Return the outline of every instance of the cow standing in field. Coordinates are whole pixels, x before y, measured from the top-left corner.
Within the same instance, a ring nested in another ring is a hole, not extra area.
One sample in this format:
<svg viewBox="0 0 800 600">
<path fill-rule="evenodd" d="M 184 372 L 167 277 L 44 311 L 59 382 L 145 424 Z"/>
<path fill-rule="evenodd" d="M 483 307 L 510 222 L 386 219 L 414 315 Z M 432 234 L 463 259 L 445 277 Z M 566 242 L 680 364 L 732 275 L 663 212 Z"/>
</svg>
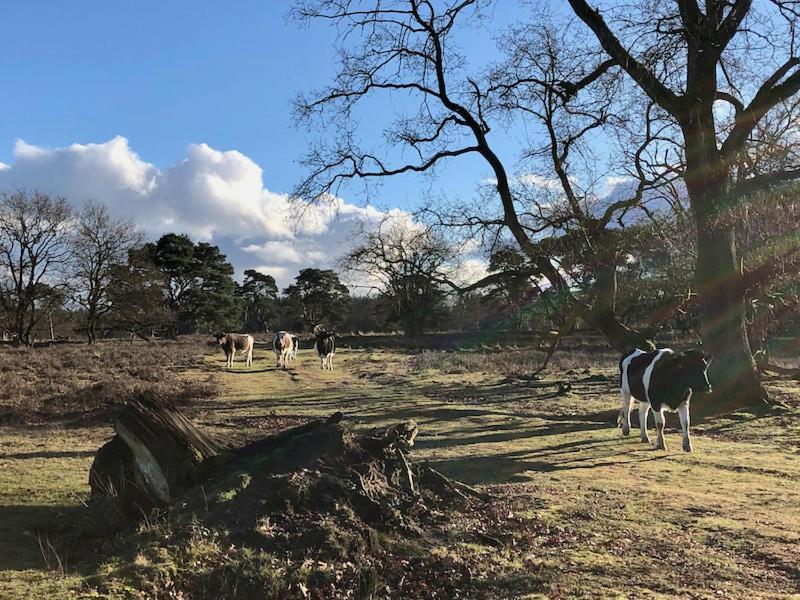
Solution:
<svg viewBox="0 0 800 600">
<path fill-rule="evenodd" d="M 333 370 L 332 359 L 335 352 L 335 333 L 325 331 L 320 329 L 320 330 L 315 331 L 316 339 L 314 346 L 314 348 L 321 360 L 321 368 L 326 370 L 326 365 L 329 370 Z"/>
<path fill-rule="evenodd" d="M 252 358 L 254 339 L 251 335 L 247 334 L 223 333 L 217 333 L 215 337 L 217 341 L 225 353 L 227 362 L 227 367 L 232 368 L 235 355 L 237 351 L 246 356 L 246 366 L 252 366 Z"/>
<path fill-rule="evenodd" d="M 293 361 L 297 361 L 297 354 L 299 347 L 299 340 L 297 336 L 289 334 L 292 340 L 292 350 L 289 358 Z"/>
<path fill-rule="evenodd" d="M 295 336 L 292 335 L 285 331 L 280 331 L 275 334 L 273 341 L 273 349 L 276 355 L 276 367 L 281 367 L 286 368 L 288 360 L 292 358 L 295 346 Z"/>
<path fill-rule="evenodd" d="M 651 443 L 647 430 L 647 417 L 652 407 L 657 432 L 656 449 L 666 450 L 664 437 L 665 411 L 679 412 L 683 436 L 683 450 L 691 453 L 692 447 L 689 429 L 690 422 L 689 404 L 693 394 L 710 393 L 711 387 L 707 376 L 708 362 L 700 350 L 691 350 L 678 354 L 669 349 L 664 349 L 648 352 L 637 349 L 622 358 L 620 362 L 622 414 L 622 433 L 627 436 L 630 432 L 630 416 L 632 399 L 639 401 L 639 418 L 642 443 Z"/>
</svg>

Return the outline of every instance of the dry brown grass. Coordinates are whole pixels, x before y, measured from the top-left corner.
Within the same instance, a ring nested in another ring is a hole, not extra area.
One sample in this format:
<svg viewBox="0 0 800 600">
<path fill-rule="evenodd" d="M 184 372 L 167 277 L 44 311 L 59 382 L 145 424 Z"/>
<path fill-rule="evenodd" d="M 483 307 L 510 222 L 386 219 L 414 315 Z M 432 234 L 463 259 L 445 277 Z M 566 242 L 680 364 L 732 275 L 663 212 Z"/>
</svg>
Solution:
<svg viewBox="0 0 800 600">
<path fill-rule="evenodd" d="M 412 366 L 418 372 L 437 371 L 447 374 L 463 374 L 470 373 L 501 374 L 509 378 L 524 377 L 538 370 L 545 360 L 547 354 L 532 347 L 482 347 L 473 350 L 439 351 L 425 350 L 413 357 Z M 589 373 L 590 365 L 601 363 L 613 364 L 618 358 L 611 350 L 577 347 L 573 347 L 562 351 L 556 352 L 542 374 L 556 377 L 574 372 Z"/>
<path fill-rule="evenodd" d="M 7 346 L 0 348 L 0 424 L 78 421 L 88 419 L 104 419 L 111 409 L 136 394 L 156 394 L 176 403 L 183 403 L 191 399 L 213 396 L 216 390 L 211 373 L 203 376 L 196 371 L 203 368 L 204 339 L 189 338 L 179 341 L 160 341 L 156 343 L 103 342 L 92 346 L 84 344 L 68 344 L 37 348 L 18 348 Z M 182 377 L 180 372 L 194 370 L 196 375 L 190 378 Z"/>
</svg>

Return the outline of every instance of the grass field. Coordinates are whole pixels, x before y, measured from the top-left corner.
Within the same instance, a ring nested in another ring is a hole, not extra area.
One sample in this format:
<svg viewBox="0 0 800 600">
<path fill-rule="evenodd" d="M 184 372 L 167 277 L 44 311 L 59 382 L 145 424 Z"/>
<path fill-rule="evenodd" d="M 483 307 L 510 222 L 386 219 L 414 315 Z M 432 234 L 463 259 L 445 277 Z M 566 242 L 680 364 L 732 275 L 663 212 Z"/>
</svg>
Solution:
<svg viewBox="0 0 800 600">
<path fill-rule="evenodd" d="M 459 538 L 457 531 L 434 550 L 454 564 L 468 563 L 474 578 L 467 596 L 546 598 L 675 598 L 786 598 L 800 595 L 800 424 L 797 381 L 770 381 L 770 391 L 795 408 L 793 412 L 762 414 L 738 413 L 694 427 L 694 454 L 683 454 L 676 429 L 667 431 L 668 452 L 654 451 L 633 436 L 624 439 L 612 423 L 618 404 L 614 361 L 581 355 L 557 359 L 545 377 L 571 380 L 571 392 L 536 387 L 514 379 L 489 360 L 446 355 L 421 359 L 398 351 L 346 350 L 337 353 L 334 372 L 322 371 L 311 350 L 301 350 L 298 362 L 286 371 L 274 369 L 274 355 L 259 347 L 251 369 L 238 362 L 231 371 L 224 370 L 224 357 L 197 344 L 195 351 L 182 346 L 174 360 L 158 367 L 188 389 L 214 389 L 187 404 L 184 411 L 207 431 L 238 444 L 271 431 L 341 410 L 355 427 L 374 427 L 414 418 L 421 428 L 413 460 L 428 460 L 450 477 L 490 490 L 510 515 L 526 519 L 527 534 L 501 545 Z M 0 598 L 139 597 L 119 564 L 124 558 L 109 557 L 101 564 L 63 553 L 57 540 L 81 512 L 89 491 L 87 479 L 94 451 L 114 433 L 101 419 L 6 424 L 0 428 Z M 118 585 L 95 587 L 98 573 Z M 2 349 L 0 360 L 8 361 L 14 350 Z"/>
</svg>

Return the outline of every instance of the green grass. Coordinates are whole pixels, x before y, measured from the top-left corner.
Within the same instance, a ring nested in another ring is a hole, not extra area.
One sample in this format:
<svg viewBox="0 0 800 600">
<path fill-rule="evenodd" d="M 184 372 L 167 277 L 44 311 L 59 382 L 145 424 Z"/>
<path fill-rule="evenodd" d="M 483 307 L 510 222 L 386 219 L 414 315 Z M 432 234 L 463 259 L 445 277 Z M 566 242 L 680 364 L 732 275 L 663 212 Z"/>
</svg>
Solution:
<svg viewBox="0 0 800 600">
<path fill-rule="evenodd" d="M 310 350 L 301 351 L 298 362 L 286 370 L 275 369 L 273 354 L 258 348 L 252 368 L 239 363 L 226 371 L 222 354 L 207 354 L 197 366 L 179 371 L 182 378 L 204 378 L 214 372 L 220 397 L 200 399 L 185 409 L 193 419 L 216 436 L 242 443 L 275 429 L 340 410 L 355 427 L 371 428 L 415 418 L 421 428 L 413 460 L 428 460 L 451 477 L 492 490 L 512 518 L 533 518 L 537 525 L 518 545 L 497 549 L 474 540 L 442 539 L 439 561 L 469 561 L 475 582 L 501 586 L 509 597 L 774 598 L 800 593 L 800 417 L 794 412 L 759 416 L 743 413 L 707 422 L 695 429 L 694 454 L 680 451 L 680 434 L 673 428 L 667 432 L 668 452 L 654 451 L 634 437 L 624 438 L 610 423 L 618 406 L 612 364 L 556 363 L 549 376 L 560 378 L 572 369 L 573 390 L 564 395 L 507 381 L 503 373 L 419 369 L 411 356 L 394 352 L 345 350 L 337 354 L 334 372 L 322 371 Z M 51 531 L 77 512 L 88 493 L 87 477 L 93 451 L 112 435 L 110 427 L 93 425 L 67 429 L 0 427 L 0 598 L 62 598 L 93 575 L 85 566 L 68 563 L 64 574 L 46 569 L 35 531 Z M 111 597 L 126 597 L 124 572 L 135 560 L 151 569 L 158 567 L 159 554 L 149 556 L 108 558 L 104 578 L 119 585 Z M 797 382 L 777 381 L 770 388 L 797 406 Z M 217 548 L 198 545 L 197 553 L 223 562 L 233 560 Z M 589 367 L 592 374 L 609 376 L 580 382 Z"/>
</svg>

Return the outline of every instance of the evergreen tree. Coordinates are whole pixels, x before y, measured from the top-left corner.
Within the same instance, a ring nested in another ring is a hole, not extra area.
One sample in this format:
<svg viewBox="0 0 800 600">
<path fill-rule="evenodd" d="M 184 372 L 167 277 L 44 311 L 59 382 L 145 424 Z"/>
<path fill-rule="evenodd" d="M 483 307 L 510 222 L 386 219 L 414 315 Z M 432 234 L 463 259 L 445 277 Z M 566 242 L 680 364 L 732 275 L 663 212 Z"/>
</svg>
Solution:
<svg viewBox="0 0 800 600">
<path fill-rule="evenodd" d="M 304 327 L 310 329 L 319 324 L 332 328 L 342 323 L 346 317 L 350 298 L 348 289 L 339 279 L 338 275 L 333 270 L 324 270 L 313 268 L 302 269 L 296 278 L 295 283 L 284 290 L 289 316 L 293 318 Z"/>
<path fill-rule="evenodd" d="M 244 282 L 236 287 L 236 294 L 243 306 L 242 315 L 243 326 L 246 331 L 264 332 L 270 328 L 270 322 L 276 318 L 278 313 L 278 302 L 277 298 L 278 290 L 276 282 L 272 276 L 264 274 L 252 269 L 244 270 Z"/>
<path fill-rule="evenodd" d="M 236 286 L 233 277 L 233 268 L 217 246 L 202 242 L 195 245 L 187 236 L 167 233 L 154 244 L 148 244 L 147 248 L 154 264 L 163 274 L 167 308 L 174 314 L 174 320 L 169 332 L 171 335 L 208 330 L 219 330 L 236 329 L 238 322 L 239 302 L 234 293 Z"/>
</svg>

